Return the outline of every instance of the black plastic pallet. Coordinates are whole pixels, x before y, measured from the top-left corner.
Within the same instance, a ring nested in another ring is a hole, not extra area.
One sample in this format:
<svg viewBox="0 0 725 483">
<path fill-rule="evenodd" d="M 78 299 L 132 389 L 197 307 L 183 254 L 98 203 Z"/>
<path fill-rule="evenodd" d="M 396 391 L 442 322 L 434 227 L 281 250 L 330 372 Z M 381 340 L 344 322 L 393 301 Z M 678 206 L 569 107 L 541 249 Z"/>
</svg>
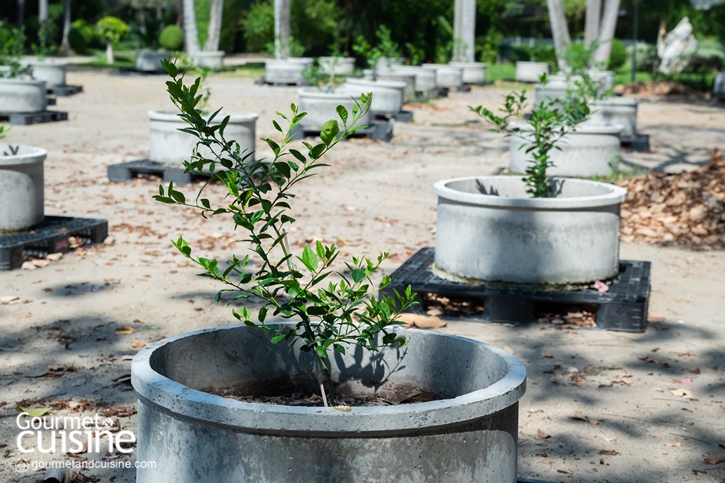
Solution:
<svg viewBox="0 0 725 483">
<path fill-rule="evenodd" d="M 597 306 L 596 327 L 601 329 L 630 332 L 643 332 L 646 327 L 649 296 L 651 263 L 643 261 L 620 261 L 620 271 L 617 277 L 609 283 L 609 290 L 603 294 L 592 288 L 577 290 L 548 290 L 540 289 L 535 286 L 498 288 L 499 286 L 472 285 L 445 280 L 434 274 L 431 268 L 434 262 L 434 248 L 423 248 L 416 253 L 392 274 L 393 283 L 382 292 L 383 295 L 391 295 L 393 287 L 399 291 L 410 285 L 413 291 L 420 295 L 426 293 L 483 299 L 484 315 L 485 320 L 517 323 L 534 321 L 537 304 L 588 305 Z M 420 310 L 421 305 L 417 305 L 415 310 Z"/>
<path fill-rule="evenodd" d="M 311 85 L 307 81 L 295 82 L 274 82 L 268 81 L 263 77 L 254 82 L 254 84 L 259 86 L 264 85 L 279 87 L 303 87 Z"/>
<path fill-rule="evenodd" d="M 83 92 L 83 86 L 79 85 L 66 85 L 64 86 L 51 86 L 47 88 L 48 94 L 52 94 L 58 97 L 66 97 L 78 94 Z"/>
<path fill-rule="evenodd" d="M 27 125 L 43 123 L 66 121 L 68 120 L 68 113 L 63 111 L 53 111 L 45 110 L 47 111 L 19 113 L 0 113 L 0 121 L 8 121 L 14 125 Z"/>
<path fill-rule="evenodd" d="M 386 142 L 390 142 L 393 136 L 393 123 L 386 121 L 374 121 L 368 128 L 357 130 L 352 137 L 368 137 L 371 139 Z M 299 140 L 308 137 L 318 137 L 321 131 L 315 130 L 306 129 L 302 126 L 298 125 L 291 131 L 291 138 L 294 140 Z"/>
<path fill-rule="evenodd" d="M 457 92 L 467 93 L 471 92 L 471 86 L 468 84 L 464 84 L 460 86 L 459 86 L 456 88 Z"/>
<path fill-rule="evenodd" d="M 70 249 L 69 236 L 75 236 L 80 238 L 87 244 L 103 243 L 108 234 L 108 221 L 103 219 L 93 219 L 56 216 L 46 216 L 44 222 L 29 230 L 0 236 L 0 271 L 8 271 L 21 268 L 23 261 L 23 255 L 36 256 L 43 256 L 53 253 L 67 253 Z"/>
<path fill-rule="evenodd" d="M 178 185 L 183 185 L 192 183 L 196 179 L 203 178 L 203 175 L 194 174 L 185 172 L 185 167 L 170 166 L 154 162 L 148 159 L 142 159 L 110 165 L 107 167 L 107 174 L 110 182 L 127 182 L 131 181 L 139 176 L 147 176 L 152 175 L 157 176 L 167 183 L 171 181 Z"/>
<path fill-rule="evenodd" d="M 621 144 L 622 148 L 630 152 L 650 152 L 650 135 L 639 134 L 632 137 L 621 137 Z"/>
<path fill-rule="evenodd" d="M 57 105 L 57 98 L 55 97 L 47 97 L 47 105 Z"/>
<path fill-rule="evenodd" d="M 376 119 L 383 121 L 393 120 L 396 122 L 404 122 L 409 123 L 413 122 L 413 111 L 402 110 L 395 115 L 377 114 L 375 115 Z"/>
</svg>

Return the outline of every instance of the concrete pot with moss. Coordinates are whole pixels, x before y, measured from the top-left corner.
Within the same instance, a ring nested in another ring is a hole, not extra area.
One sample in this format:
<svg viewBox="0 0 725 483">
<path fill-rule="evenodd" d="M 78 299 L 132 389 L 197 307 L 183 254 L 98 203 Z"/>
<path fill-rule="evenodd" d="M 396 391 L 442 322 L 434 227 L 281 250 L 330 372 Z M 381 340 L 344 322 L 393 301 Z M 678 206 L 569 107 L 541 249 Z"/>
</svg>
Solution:
<svg viewBox="0 0 725 483">
<path fill-rule="evenodd" d="M 455 88 L 459 87 L 463 85 L 463 68 L 445 64 L 423 64 L 422 67 L 428 69 L 434 70 L 436 73 L 436 83 L 437 87 Z"/>
<path fill-rule="evenodd" d="M 450 62 L 450 65 L 454 67 L 459 67 L 463 69 L 462 78 L 464 84 L 482 85 L 486 80 L 487 64 L 480 62 Z"/>
<path fill-rule="evenodd" d="M 405 84 L 404 93 L 404 102 L 414 102 L 417 100 L 416 91 L 416 74 L 409 72 L 405 72 L 393 69 L 386 69 L 377 71 L 376 76 L 377 80 L 391 82 L 401 82 Z"/>
<path fill-rule="evenodd" d="M 173 59 L 172 53 L 168 51 L 146 50 L 137 50 L 135 53 L 135 70 L 141 72 L 165 74 L 165 71 L 161 65 L 161 60 L 166 59 Z"/>
<path fill-rule="evenodd" d="M 46 87 L 61 87 L 66 85 L 66 74 L 68 66 L 68 63 L 56 60 L 57 59 L 46 59 L 42 60 L 34 60 L 29 63 L 32 69 L 32 77 L 37 80 L 46 82 Z"/>
<path fill-rule="evenodd" d="M 359 97 L 361 93 L 373 92 L 373 98 L 371 106 L 372 114 L 391 115 L 396 115 L 402 110 L 406 86 L 405 82 L 387 81 L 378 80 L 372 81 L 361 79 L 348 78 L 343 86 L 346 91 L 352 91 L 356 92 L 355 96 Z"/>
<path fill-rule="evenodd" d="M 272 83 L 282 83 L 299 84 L 307 82 L 302 74 L 302 71 L 314 63 L 314 58 L 289 58 L 285 59 L 265 59 L 265 81 Z"/>
<path fill-rule="evenodd" d="M 550 67 L 548 63 L 542 62 L 518 61 L 516 64 L 515 78 L 518 82 L 535 83 L 539 82 L 539 76 L 543 74 L 548 74 L 550 70 Z"/>
<path fill-rule="evenodd" d="M 196 67 L 207 68 L 220 69 L 223 67 L 225 52 L 223 51 L 201 51 L 190 54 L 194 64 Z"/>
<path fill-rule="evenodd" d="M 23 77 L 19 78 L 0 78 L 0 113 L 25 113 L 46 111 L 47 106 L 47 93 L 45 81 L 36 80 L 28 77 Z"/>
<path fill-rule="evenodd" d="M 139 351 L 132 364 L 132 384 L 138 396 L 138 444 L 135 457 L 140 461 L 155 461 L 154 467 L 137 468 L 136 483 L 182 483 L 247 481 L 277 483 L 356 483 L 363 481 L 426 483 L 433 481 L 451 483 L 470 481 L 485 483 L 516 483 L 519 400 L 525 392 L 526 369 L 514 355 L 480 342 L 449 335 L 418 330 L 397 331 L 409 340 L 407 346 L 370 353 L 359 348 L 330 358 L 331 370 L 341 398 L 345 391 L 377 395 L 394 402 L 432 393 L 439 399 L 426 402 L 366 407 L 327 408 L 244 402 L 208 392 L 264 396 L 274 395 L 274 386 L 287 385 L 293 392 L 306 393 L 316 388 L 312 355 L 286 343 L 269 344 L 274 333 L 241 325 L 204 330 L 162 340 Z"/>
<path fill-rule="evenodd" d="M 319 57 L 318 62 L 321 68 L 330 75 L 335 75 L 348 76 L 354 74 L 355 68 L 355 58 L 347 57 Z"/>
<path fill-rule="evenodd" d="M 415 91 L 425 96 L 429 95 L 436 89 L 436 76 L 435 71 L 418 66 L 409 66 L 401 65 L 399 66 L 394 66 L 390 69 L 392 73 L 399 72 L 413 74 L 415 75 Z"/>
<path fill-rule="evenodd" d="M 359 97 L 360 93 L 359 88 L 348 88 L 344 86 L 336 88 L 334 92 L 327 92 L 321 91 L 315 88 L 303 88 L 299 90 L 299 105 L 300 111 L 307 112 L 307 115 L 300 121 L 300 125 L 307 130 L 314 131 L 320 130 L 328 120 L 333 119 L 337 116 L 336 110 L 337 106 L 341 105 L 351 112 L 356 103 L 351 96 L 355 96 Z M 367 112 L 365 116 L 360 120 L 359 125 L 364 125 L 369 126 L 372 121 L 372 117 L 371 112 Z"/>
<path fill-rule="evenodd" d="M 554 197 L 534 198 L 527 193 L 522 177 L 515 176 L 484 176 L 443 180 L 436 183 L 434 188 L 438 199 L 434 270 L 439 276 L 455 280 L 537 284 L 575 284 L 606 280 L 617 275 L 619 268 L 619 244 L 620 210 L 627 191 L 612 184 L 577 179 L 551 178 L 547 181 L 554 189 Z"/>
<path fill-rule="evenodd" d="M 0 233 L 25 230 L 43 222 L 44 218 L 44 164 L 47 154 L 45 149 L 31 146 L 0 144 Z"/>
</svg>

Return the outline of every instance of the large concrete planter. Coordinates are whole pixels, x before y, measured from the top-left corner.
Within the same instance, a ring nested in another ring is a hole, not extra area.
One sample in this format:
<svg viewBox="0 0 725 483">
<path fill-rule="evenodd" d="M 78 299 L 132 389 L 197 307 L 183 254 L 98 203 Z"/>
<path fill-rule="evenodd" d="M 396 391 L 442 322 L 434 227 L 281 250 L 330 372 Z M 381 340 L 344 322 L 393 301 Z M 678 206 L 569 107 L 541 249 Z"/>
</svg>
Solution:
<svg viewBox="0 0 725 483">
<path fill-rule="evenodd" d="M 218 69 L 222 68 L 225 54 L 225 51 L 201 51 L 190 54 L 196 67 Z"/>
<path fill-rule="evenodd" d="M 548 174 L 554 176 L 587 177 L 608 175 L 618 163 L 621 144 L 620 137 L 623 127 L 617 124 L 613 125 L 604 125 L 587 122 L 578 125 L 576 131 L 568 133 L 562 138 L 559 144 L 560 150 L 556 149 L 551 151 L 551 160 L 555 165 L 547 170 Z M 510 137 L 510 159 L 509 170 L 515 173 L 524 173 L 526 169 L 533 160 L 532 155 L 526 152 L 532 138 L 533 128 L 530 124 L 522 122 L 513 122 L 511 128 L 518 127 L 521 131 L 512 133 Z"/>
<path fill-rule="evenodd" d="M 47 155 L 47 150 L 30 146 L 12 146 L 13 149 L 17 149 L 17 154 L 3 155 L 3 153 L 11 153 L 11 147 L 6 144 L 0 144 L 0 233 L 4 232 L 25 230 L 44 221 L 44 161 Z"/>
<path fill-rule="evenodd" d="M 150 143 L 149 160 L 159 163 L 170 165 L 182 165 L 184 161 L 189 161 L 191 152 L 196 145 L 197 138 L 190 134 L 178 130 L 189 126 L 179 118 L 176 112 L 166 111 L 148 111 L 150 122 Z M 215 117 L 213 125 L 220 124 L 226 115 L 230 115 L 230 120 L 225 130 L 225 137 L 228 141 L 233 140 L 239 143 L 240 151 L 255 152 L 255 128 L 258 115 L 254 113 L 227 113 L 221 112 Z"/>
<path fill-rule="evenodd" d="M 433 69 L 436 73 L 436 85 L 439 87 L 456 88 L 463 85 L 463 69 L 459 67 L 455 67 L 447 64 L 423 64 L 422 67 L 428 69 Z"/>
<path fill-rule="evenodd" d="M 418 66 L 406 66 L 402 65 L 398 66 L 396 65 L 391 68 L 391 72 L 395 73 L 399 72 L 406 73 L 411 73 L 415 75 L 415 91 L 424 95 L 430 94 L 436 87 L 436 76 L 435 71 Z"/>
<path fill-rule="evenodd" d="M 299 90 L 299 108 L 300 112 L 307 112 L 307 115 L 300 121 L 300 125 L 309 130 L 314 131 L 320 130 L 327 121 L 334 119 L 340 123 L 341 121 L 336 111 L 337 105 L 342 105 L 351 113 L 355 103 L 351 96 L 355 96 L 359 99 L 359 93 L 358 89 L 350 90 L 344 87 L 336 89 L 334 93 L 323 92 L 313 88 L 304 88 Z M 369 126 L 372 120 L 372 114 L 369 110 L 368 113 L 359 120 L 358 125 Z"/>
<path fill-rule="evenodd" d="M 525 191 L 525 185 L 521 177 L 509 176 L 488 176 L 443 180 L 434 184 L 438 202 L 435 254 L 435 271 L 443 277 L 514 283 L 553 284 L 572 283 L 587 283 L 612 277 L 618 273 L 619 250 L 620 208 L 627 191 L 611 184 L 575 179 L 550 179 L 558 194 L 553 198 L 532 198 Z"/>
<path fill-rule="evenodd" d="M 135 53 L 135 69 L 140 72 L 157 73 L 165 73 L 165 71 L 161 64 L 162 59 L 172 59 L 173 55 L 167 51 L 141 50 L 137 50 Z"/>
<path fill-rule="evenodd" d="M 10 79 L 0 78 L 0 113 L 13 113 L 36 112 L 45 111 L 47 107 L 47 93 L 45 81 L 24 78 L 20 79 Z"/>
<path fill-rule="evenodd" d="M 318 62 L 321 68 L 328 73 L 332 75 L 343 75 L 345 76 L 354 74 L 355 66 L 355 58 L 329 57 L 319 57 Z"/>
<path fill-rule="evenodd" d="M 725 72 L 718 72 L 715 77 L 713 87 L 713 92 L 717 98 L 721 102 L 725 102 Z"/>
<path fill-rule="evenodd" d="M 486 72 L 487 66 L 485 63 L 477 62 L 450 62 L 450 66 L 459 67 L 463 69 L 462 78 L 464 84 L 471 84 L 480 85 L 484 83 L 486 79 Z"/>
<path fill-rule="evenodd" d="M 67 63 L 50 59 L 46 59 L 42 61 L 36 60 L 30 62 L 32 69 L 32 77 L 37 80 L 46 82 L 46 87 L 58 87 L 66 85 L 66 73 L 68 65 Z"/>
<path fill-rule="evenodd" d="M 384 349 L 372 355 L 366 351 L 350 349 L 345 356 L 336 353 L 330 363 L 339 393 L 343 384 L 365 393 L 385 393 L 388 388 L 410 384 L 445 397 L 436 401 L 390 406 L 356 407 L 346 410 L 241 402 L 204 392 L 212 388 L 236 387 L 239 394 L 259 394 L 269 383 L 287 383 L 290 387 L 316 388 L 310 355 L 284 344 L 270 344 L 271 332 L 243 326 L 233 326 L 206 330 L 169 338 L 141 350 L 132 361 L 132 383 L 138 397 L 137 460 L 155 462 L 153 468 L 138 467 L 136 483 L 254 482 L 259 483 L 351 483 L 368 482 L 516 483 L 518 402 L 525 390 L 526 369 L 514 355 L 483 343 L 454 336 L 416 330 L 404 330 L 410 344 L 400 349 Z"/>
<path fill-rule="evenodd" d="M 362 79 L 348 78 L 345 83 L 344 88 L 346 92 L 355 92 L 355 97 L 359 99 L 360 93 L 373 92 L 373 98 L 371 106 L 372 114 L 394 115 L 398 114 L 402 109 L 406 85 L 404 82 L 386 81 L 370 81 Z"/>
<path fill-rule="evenodd" d="M 414 73 L 398 71 L 391 69 L 377 71 L 376 74 L 377 80 L 382 81 L 397 82 L 401 82 L 405 84 L 404 93 L 404 102 L 414 102 L 417 100 L 416 91 L 416 76 Z"/>
<path fill-rule="evenodd" d="M 567 98 L 567 90 L 570 86 L 570 83 L 564 80 L 559 80 L 558 78 L 550 80 L 546 85 L 540 84 L 535 84 L 534 105 L 538 106 L 541 102 L 548 102 L 549 99 L 554 100 Z M 571 84 L 572 89 L 576 87 L 572 84 Z"/>
<path fill-rule="evenodd" d="M 542 74 L 548 74 L 550 68 L 548 63 L 540 62 L 532 62 L 520 61 L 516 63 L 516 70 L 515 77 L 517 81 L 521 82 L 534 83 L 539 82 L 539 76 Z"/>
<path fill-rule="evenodd" d="M 611 98 L 593 102 L 589 105 L 592 111 L 590 118 L 590 123 L 610 126 L 615 125 L 619 125 L 623 126 L 621 136 L 627 138 L 634 138 L 637 134 L 637 112 L 639 100 L 630 98 L 618 97 Z"/>
<path fill-rule="evenodd" d="M 314 58 L 289 58 L 287 59 L 269 59 L 265 60 L 265 81 L 272 83 L 294 83 L 299 84 L 305 82 L 305 78 L 302 74 L 303 70 L 314 63 Z"/>
<path fill-rule="evenodd" d="M 364 69 L 362 72 L 362 78 L 366 80 L 373 81 L 375 78 L 374 71 L 371 69 Z"/>
<path fill-rule="evenodd" d="M 397 58 L 379 57 L 375 65 L 375 69 L 389 69 L 397 65 L 403 65 L 404 59 L 402 58 Z"/>
</svg>

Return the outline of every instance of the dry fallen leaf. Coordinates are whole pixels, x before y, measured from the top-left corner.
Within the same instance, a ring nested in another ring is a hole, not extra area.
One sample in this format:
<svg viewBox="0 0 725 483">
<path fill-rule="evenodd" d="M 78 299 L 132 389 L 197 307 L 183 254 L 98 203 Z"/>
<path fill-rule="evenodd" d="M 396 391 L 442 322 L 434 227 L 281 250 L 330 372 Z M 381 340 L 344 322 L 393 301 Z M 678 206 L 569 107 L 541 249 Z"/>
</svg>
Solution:
<svg viewBox="0 0 725 483">
<path fill-rule="evenodd" d="M 20 301 L 19 297 L 13 296 L 2 296 L 4 297 L 0 297 L 0 304 L 5 305 L 7 305 L 15 303 L 19 303 Z"/>
<path fill-rule="evenodd" d="M 709 464 L 713 465 L 725 462 L 725 454 L 720 454 L 722 455 L 712 455 L 705 457 L 705 461 Z"/>
<path fill-rule="evenodd" d="M 30 313 L 23 313 L 22 315 L 21 313 L 19 317 L 22 319 L 26 319 L 31 317 L 33 315 Z"/>
<path fill-rule="evenodd" d="M 404 323 L 407 327 L 414 328 L 429 329 L 445 327 L 447 324 L 438 317 L 430 317 L 428 316 L 410 313 L 401 314 L 400 321 Z"/>
<path fill-rule="evenodd" d="M 539 438 L 546 439 L 551 437 L 550 435 L 543 430 L 542 429 L 538 429 L 537 431 L 537 435 Z"/>
<path fill-rule="evenodd" d="M 116 335 L 129 335 L 134 333 L 134 329 L 128 326 L 120 326 L 115 332 Z"/>
<path fill-rule="evenodd" d="M 554 358 L 554 355 L 550 352 L 544 351 L 543 353 L 542 351 L 542 356 L 546 358 Z"/>
<path fill-rule="evenodd" d="M 684 389 L 673 389 L 669 391 L 673 396 L 683 397 L 687 399 L 693 399 L 693 395 L 692 395 L 691 391 Z"/>
<path fill-rule="evenodd" d="M 615 450 L 600 450 L 599 454 L 604 455 L 619 455 L 619 453 Z"/>
<path fill-rule="evenodd" d="M 679 447 L 681 446 L 681 442 L 669 443 L 668 444 L 666 441 L 665 446 L 670 447 Z"/>
<path fill-rule="evenodd" d="M 132 348 L 136 349 L 140 349 L 146 346 L 146 344 L 142 342 L 132 342 L 131 345 Z"/>
<path fill-rule="evenodd" d="M 599 421 L 594 419 L 587 416 L 577 415 L 573 415 L 567 416 L 569 420 L 570 419 L 584 422 L 588 422 L 593 425 L 600 425 Z"/>
</svg>

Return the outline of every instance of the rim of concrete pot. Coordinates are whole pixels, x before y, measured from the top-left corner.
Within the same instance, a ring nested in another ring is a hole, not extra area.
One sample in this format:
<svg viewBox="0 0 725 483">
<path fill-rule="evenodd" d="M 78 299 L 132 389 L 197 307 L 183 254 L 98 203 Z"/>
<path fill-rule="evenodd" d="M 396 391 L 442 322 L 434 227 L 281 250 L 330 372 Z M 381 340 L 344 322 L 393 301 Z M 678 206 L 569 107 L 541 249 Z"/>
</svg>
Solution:
<svg viewBox="0 0 725 483">
<path fill-rule="evenodd" d="M 620 124 L 599 124 L 595 122 L 587 121 L 577 125 L 576 130 L 570 131 L 566 135 L 600 134 L 613 135 L 619 135 L 624 130 L 624 126 Z M 533 132 L 534 130 L 532 125 L 523 121 L 515 121 L 508 124 L 513 128 L 518 128 L 522 132 Z"/>
<path fill-rule="evenodd" d="M 549 64 L 545 62 L 529 61 L 518 61 L 517 60 L 516 65 L 522 64 L 523 65 L 532 65 L 549 66 Z"/>
<path fill-rule="evenodd" d="M 325 100 L 329 100 L 333 98 L 337 98 L 341 100 L 350 100 L 350 96 L 356 94 L 352 90 L 346 89 L 343 83 L 343 85 L 337 88 L 332 92 L 326 92 L 310 87 L 303 88 L 298 91 L 299 95 L 308 98 Z"/>
<path fill-rule="evenodd" d="M 265 62 L 290 63 L 294 64 L 305 63 L 314 63 L 314 58 L 310 57 L 289 57 L 282 59 L 266 59 Z"/>
<path fill-rule="evenodd" d="M 428 69 L 444 69 L 461 70 L 462 72 L 463 67 L 461 66 L 456 66 L 449 64 L 444 64 L 426 63 L 428 64 L 423 64 L 422 67 Z"/>
<path fill-rule="evenodd" d="M 590 102 L 591 105 L 626 106 L 636 106 L 640 103 L 639 99 L 623 97 L 611 97 Z"/>
<path fill-rule="evenodd" d="M 354 63 L 356 59 L 353 57 L 340 57 L 324 56 L 320 56 L 322 57 L 318 57 L 318 60 L 323 62 L 328 61 L 335 61 L 335 60 L 339 61 L 350 62 Z"/>
<path fill-rule="evenodd" d="M 36 59 L 32 59 L 28 61 L 28 64 L 32 66 L 43 66 L 63 68 L 67 68 L 69 65 L 69 63 L 59 59 L 51 58 L 46 58 L 42 60 Z"/>
<path fill-rule="evenodd" d="M 0 78 L 0 84 L 16 84 L 20 83 L 33 85 L 43 89 L 45 88 L 46 81 L 33 79 L 29 76 L 25 75 L 17 78 Z"/>
<path fill-rule="evenodd" d="M 477 380 L 482 387 L 468 387 L 465 393 L 449 399 L 392 406 L 353 407 L 348 411 L 339 411 L 333 408 L 296 406 L 242 402 L 193 389 L 169 378 L 154 369 L 152 357 L 158 352 L 157 365 L 166 363 L 161 361 L 165 348 L 171 349 L 175 342 L 214 331 L 235 330 L 261 330 L 240 325 L 196 331 L 168 338 L 142 349 L 134 358 L 132 364 L 132 383 L 139 397 L 183 416 L 223 426 L 260 431 L 287 433 L 313 432 L 317 434 L 326 433 L 370 433 L 415 430 L 444 426 L 479 418 L 514 405 L 525 393 L 526 371 L 524 364 L 513 355 L 503 350 L 478 341 L 451 335 L 413 329 L 405 329 L 405 334 L 423 344 L 428 337 L 446 338 L 453 344 L 468 344 L 483 357 L 484 352 L 494 356 L 497 367 L 488 369 L 495 379 L 489 386 L 487 377 Z M 292 325 L 289 321 L 274 325 Z"/>
<path fill-rule="evenodd" d="M 8 143 L 0 143 L 0 166 L 11 166 L 36 163 L 47 158 L 47 150 L 42 148 L 26 145 L 16 145 Z M 18 154 L 6 155 L 2 154 L 8 152 L 10 146 L 18 149 Z"/>
<path fill-rule="evenodd" d="M 345 80 L 345 84 L 354 85 L 359 85 L 373 87 L 379 87 L 399 89 L 403 89 L 408 85 L 404 82 L 400 81 L 376 80 L 370 80 L 359 78 L 349 78 Z"/>
<path fill-rule="evenodd" d="M 215 117 L 214 121 L 219 123 L 227 116 L 231 117 L 229 123 L 238 123 L 254 121 L 260 116 L 256 113 L 238 112 L 228 112 L 226 113 L 222 111 Z M 151 110 L 147 112 L 149 119 L 154 121 L 175 122 L 181 122 L 185 124 L 183 120 L 179 116 L 177 111 Z"/>
<path fill-rule="evenodd" d="M 477 62 L 473 61 L 475 62 L 450 62 L 449 65 L 456 67 L 472 67 L 487 68 L 487 64 L 482 62 Z"/>
<path fill-rule="evenodd" d="M 467 204 L 494 207 L 557 210 L 567 211 L 571 209 L 601 207 L 622 203 L 626 196 L 626 189 L 608 183 L 570 178 L 549 178 L 550 182 L 554 183 L 562 189 L 562 196 L 550 198 L 511 197 L 482 193 L 471 193 L 457 188 L 467 184 L 472 180 L 489 180 L 505 187 L 512 187 L 516 191 L 524 192 L 525 185 L 522 176 L 479 176 L 448 179 L 437 181 L 434 185 L 434 190 L 437 195 L 442 198 Z M 578 192 L 592 192 L 597 194 L 577 195 Z"/>
</svg>

